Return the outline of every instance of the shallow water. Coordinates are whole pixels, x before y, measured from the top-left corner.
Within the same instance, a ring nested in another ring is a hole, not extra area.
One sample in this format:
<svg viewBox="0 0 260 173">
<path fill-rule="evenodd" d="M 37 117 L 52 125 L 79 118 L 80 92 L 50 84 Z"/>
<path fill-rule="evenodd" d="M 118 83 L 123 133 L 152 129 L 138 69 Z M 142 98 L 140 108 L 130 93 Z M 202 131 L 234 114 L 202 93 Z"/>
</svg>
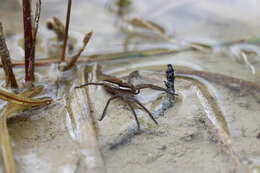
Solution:
<svg viewBox="0 0 260 173">
<path fill-rule="evenodd" d="M 258 37 L 260 23 L 256 21 L 260 17 L 258 1 L 245 2 L 241 0 L 221 1 L 197 1 L 189 0 L 172 2 L 168 0 L 159 1 L 151 0 L 148 6 L 146 1 L 134 1 L 124 18 L 116 16 L 114 1 L 90 1 L 86 2 L 82 0 L 73 3 L 71 21 L 71 36 L 74 40 L 75 50 L 80 46 L 82 36 L 87 32 L 93 30 L 95 34 L 83 55 L 102 54 L 117 52 L 122 53 L 122 58 L 92 64 L 79 63 L 77 67 L 70 71 L 63 73 L 59 72 L 54 64 L 42 67 L 37 67 L 37 85 L 44 85 L 45 89 L 41 96 L 49 96 L 54 99 L 54 103 L 45 108 L 22 113 L 9 120 L 8 125 L 16 161 L 19 172 L 86 172 L 154 172 L 249 172 L 258 173 L 260 168 L 260 139 L 256 137 L 260 132 L 260 65 Z M 93 86 L 75 90 L 74 87 L 87 81 L 97 82 L 100 78 L 99 69 L 105 74 L 113 75 L 125 79 L 132 72 L 137 70 L 139 75 L 132 79 L 135 84 L 150 83 L 164 87 L 166 64 L 173 64 L 176 70 L 176 90 L 178 95 L 173 102 L 173 106 L 161 111 L 163 104 L 167 98 L 166 93 L 145 89 L 136 97 L 155 116 L 160 126 L 156 126 L 146 113 L 139 106 L 134 107 L 141 124 L 141 131 L 138 130 L 130 108 L 122 100 L 113 100 L 110 104 L 103 122 L 98 120 L 110 95 L 100 87 Z M 21 44 L 22 33 L 20 10 L 7 17 L 8 9 L 19 8 L 19 4 L 14 1 L 1 0 L 0 19 L 6 27 L 7 41 L 13 59 L 22 60 L 23 50 Z M 61 0 L 48 0 L 43 3 L 37 57 L 42 58 L 49 57 L 53 42 L 54 35 L 44 27 L 44 23 L 48 18 L 54 16 L 64 19 L 66 6 Z M 156 33 L 128 25 L 125 20 L 132 17 L 137 17 L 153 21 L 166 29 L 163 37 Z M 156 55 L 150 54 L 129 54 L 125 56 L 124 51 L 137 51 L 148 50 L 153 48 L 176 49 L 179 53 L 172 53 Z M 182 49 L 192 42 L 210 45 L 210 49 L 204 48 L 199 51 Z M 17 67 L 15 71 L 20 84 L 23 82 L 23 69 Z M 246 43 L 235 43 L 242 38 L 249 38 Z M 249 52 L 246 57 L 241 56 L 241 51 Z M 58 50 L 51 50 L 58 55 Z M 232 77 L 239 79 L 234 81 Z M 163 112 L 160 116 L 157 112 Z"/>
</svg>

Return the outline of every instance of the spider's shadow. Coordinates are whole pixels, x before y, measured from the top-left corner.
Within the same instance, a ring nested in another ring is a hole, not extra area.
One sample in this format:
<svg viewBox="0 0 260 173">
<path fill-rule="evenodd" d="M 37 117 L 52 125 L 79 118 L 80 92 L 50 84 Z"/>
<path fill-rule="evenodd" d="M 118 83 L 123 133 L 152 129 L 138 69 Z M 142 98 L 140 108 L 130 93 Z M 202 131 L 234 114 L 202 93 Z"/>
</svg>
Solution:
<svg viewBox="0 0 260 173">
<path fill-rule="evenodd" d="M 126 133 L 122 133 L 122 135 L 118 136 L 114 141 L 114 142 L 109 144 L 109 149 L 111 150 L 115 150 L 128 144 L 132 141 L 132 139 L 138 135 L 145 134 L 152 134 L 155 132 L 153 131 L 137 128 L 138 127 L 134 128 L 128 129 Z"/>
</svg>

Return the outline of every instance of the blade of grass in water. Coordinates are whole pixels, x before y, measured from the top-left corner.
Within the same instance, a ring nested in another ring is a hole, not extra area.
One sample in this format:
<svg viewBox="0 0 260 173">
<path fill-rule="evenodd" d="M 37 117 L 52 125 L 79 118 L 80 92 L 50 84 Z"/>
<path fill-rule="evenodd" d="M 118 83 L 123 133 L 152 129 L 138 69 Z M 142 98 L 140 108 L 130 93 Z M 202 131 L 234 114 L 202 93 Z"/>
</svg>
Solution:
<svg viewBox="0 0 260 173">
<path fill-rule="evenodd" d="M 46 98 L 40 99 L 36 99 L 24 97 L 20 95 L 18 95 L 5 91 L 1 89 L 0 90 L 0 99 L 7 101 L 11 103 L 13 103 L 21 105 L 29 105 L 29 106 L 31 105 L 36 106 L 44 104 L 50 104 L 51 100 L 52 99 Z"/>
</svg>

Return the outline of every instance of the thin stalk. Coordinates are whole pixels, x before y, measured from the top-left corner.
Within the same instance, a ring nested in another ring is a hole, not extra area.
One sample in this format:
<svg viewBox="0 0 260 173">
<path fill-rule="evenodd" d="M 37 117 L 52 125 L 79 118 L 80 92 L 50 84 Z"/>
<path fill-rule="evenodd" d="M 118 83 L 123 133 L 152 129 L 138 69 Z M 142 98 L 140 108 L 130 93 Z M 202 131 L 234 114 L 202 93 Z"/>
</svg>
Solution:
<svg viewBox="0 0 260 173">
<path fill-rule="evenodd" d="M 38 0 L 36 6 L 35 14 L 34 18 L 35 16 L 33 27 L 33 43 L 32 47 L 30 51 L 30 57 L 29 66 L 28 70 L 29 76 L 31 79 L 30 81 L 34 81 L 35 79 L 34 73 L 35 71 L 35 52 L 36 40 L 38 29 L 39 22 L 41 10 L 41 0 Z"/>
<path fill-rule="evenodd" d="M 1 61 L 3 65 L 3 68 L 5 73 L 6 87 L 17 88 L 19 88 L 18 87 L 15 76 L 12 69 L 12 65 L 10 56 L 9 51 L 6 44 L 4 35 L 3 31 L 3 27 L 1 21 L 0 23 L 0 53 Z"/>
<path fill-rule="evenodd" d="M 35 52 L 34 53 L 33 46 L 34 42 L 33 35 L 33 31 L 31 15 L 31 0 L 23 0 L 23 14 L 24 32 L 24 43 L 25 57 L 24 55 L 25 61 L 25 81 L 32 81 L 34 80 L 34 76 L 32 73 L 31 75 L 29 71 L 30 65 L 30 63 L 33 64 L 34 58 L 32 58 Z M 32 66 L 31 67 L 32 69 Z"/>
<path fill-rule="evenodd" d="M 61 60 L 60 58 L 61 62 L 65 61 L 66 50 L 68 37 L 68 33 L 70 20 L 71 6 L 72 3 L 71 0 L 68 0 L 67 15 L 66 19 L 65 34 L 64 42 L 62 51 Z"/>
</svg>

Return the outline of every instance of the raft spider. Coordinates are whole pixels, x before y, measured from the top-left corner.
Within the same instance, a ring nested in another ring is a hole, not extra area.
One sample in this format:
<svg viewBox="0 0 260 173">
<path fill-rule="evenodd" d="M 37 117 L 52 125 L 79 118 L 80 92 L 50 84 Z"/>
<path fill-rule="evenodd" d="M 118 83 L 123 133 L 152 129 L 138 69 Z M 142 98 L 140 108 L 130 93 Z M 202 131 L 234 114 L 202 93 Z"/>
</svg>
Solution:
<svg viewBox="0 0 260 173">
<path fill-rule="evenodd" d="M 129 81 L 130 82 L 125 82 L 118 78 L 109 76 L 111 77 L 106 78 L 99 83 L 91 83 L 93 82 L 83 84 L 79 86 L 75 87 L 76 88 L 80 88 L 89 85 L 99 85 L 103 86 L 106 91 L 112 95 L 108 100 L 103 111 L 102 116 L 97 120 L 101 121 L 103 120 L 106 114 L 107 109 L 111 101 L 117 98 L 119 98 L 125 102 L 129 107 L 131 110 L 133 114 L 139 130 L 140 124 L 137 117 L 136 113 L 132 105 L 134 103 L 138 104 L 149 116 L 157 126 L 159 124 L 158 123 L 148 109 L 139 101 L 134 97 L 139 94 L 142 89 L 148 88 L 165 92 L 172 95 L 177 95 L 169 90 L 152 84 L 142 84 L 134 85 Z"/>
</svg>

